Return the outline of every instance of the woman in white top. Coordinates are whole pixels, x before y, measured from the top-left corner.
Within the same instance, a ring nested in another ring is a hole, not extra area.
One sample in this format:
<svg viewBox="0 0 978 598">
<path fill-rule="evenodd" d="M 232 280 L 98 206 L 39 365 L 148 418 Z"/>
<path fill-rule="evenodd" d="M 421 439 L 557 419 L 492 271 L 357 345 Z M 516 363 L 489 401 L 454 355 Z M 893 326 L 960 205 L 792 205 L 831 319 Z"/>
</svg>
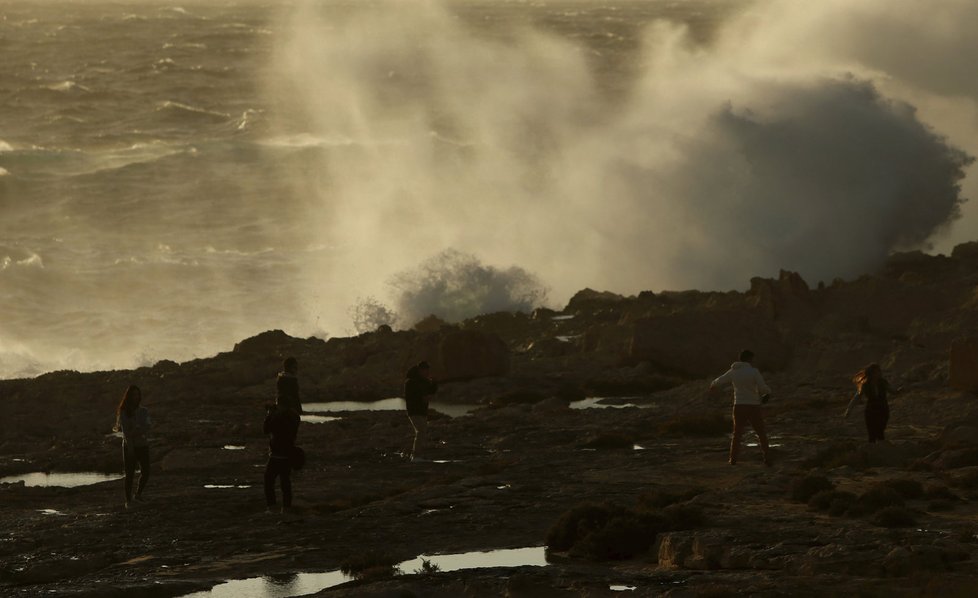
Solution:
<svg viewBox="0 0 978 598">
<path fill-rule="evenodd" d="M 117 409 L 115 431 L 121 431 L 123 435 L 123 450 L 125 474 L 125 490 L 126 508 L 130 506 L 133 496 L 132 492 L 136 466 L 139 465 L 140 474 L 134 500 L 142 501 L 142 495 L 150 475 L 150 464 L 147 434 L 151 424 L 148 409 L 140 406 L 141 400 L 141 391 L 136 385 L 129 385 Z"/>
</svg>

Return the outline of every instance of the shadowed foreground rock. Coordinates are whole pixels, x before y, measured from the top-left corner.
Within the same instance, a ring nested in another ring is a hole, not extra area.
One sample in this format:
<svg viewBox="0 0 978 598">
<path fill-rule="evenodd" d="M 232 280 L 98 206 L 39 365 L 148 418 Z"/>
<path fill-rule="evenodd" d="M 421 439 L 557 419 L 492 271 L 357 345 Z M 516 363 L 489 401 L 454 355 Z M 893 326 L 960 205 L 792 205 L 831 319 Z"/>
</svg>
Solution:
<svg viewBox="0 0 978 598">
<path fill-rule="evenodd" d="M 0 595 L 180 596 L 227 579 L 335 570 L 358 555 L 383 554 L 394 561 L 484 549 L 544 546 L 556 525 L 584 505 L 606 505 L 573 520 L 573 543 L 556 545 L 549 566 L 433 572 L 357 580 L 321 592 L 325 596 L 617 596 L 610 586 L 635 587 L 628 595 L 763 595 L 971 595 L 978 584 L 978 407 L 972 382 L 974 345 L 959 340 L 977 329 L 978 252 L 971 243 L 950 256 L 897 255 L 877 274 L 810 287 L 794 273 L 754 280 L 746 293 L 643 293 L 635 297 L 582 291 L 564 311 L 538 310 L 532 314 L 489 314 L 450 326 L 438 321 L 411 331 L 379 330 L 350 338 L 298 339 L 273 330 L 238 343 L 233 351 L 180 364 L 168 361 L 131 371 L 55 372 L 30 380 L 0 381 L 0 476 L 43 471 L 121 471 L 120 440 L 111 434 L 113 410 L 127 384 L 139 384 L 152 415 L 150 502 L 125 511 L 121 481 L 66 489 L 0 484 Z M 344 412 L 323 423 L 302 423 L 298 440 L 308 454 L 307 468 L 295 476 L 296 506 L 294 514 L 265 513 L 260 478 L 267 448 L 259 427 L 283 356 L 298 357 L 304 403 L 381 399 L 398 395 L 406 367 L 427 358 L 446 382 L 436 398 L 458 417 L 434 413 L 430 425 L 433 462 L 407 463 L 403 457 L 413 433 L 403 412 Z M 704 388 L 748 343 L 755 351 L 776 397 L 766 409 L 775 465 L 766 469 L 750 433 L 738 467 L 726 465 L 730 397 L 707 398 Z M 866 445 L 861 413 L 842 419 L 855 370 L 877 360 L 899 393 L 892 397 L 888 444 Z M 577 410 L 582 398 L 607 397 Z"/>
</svg>

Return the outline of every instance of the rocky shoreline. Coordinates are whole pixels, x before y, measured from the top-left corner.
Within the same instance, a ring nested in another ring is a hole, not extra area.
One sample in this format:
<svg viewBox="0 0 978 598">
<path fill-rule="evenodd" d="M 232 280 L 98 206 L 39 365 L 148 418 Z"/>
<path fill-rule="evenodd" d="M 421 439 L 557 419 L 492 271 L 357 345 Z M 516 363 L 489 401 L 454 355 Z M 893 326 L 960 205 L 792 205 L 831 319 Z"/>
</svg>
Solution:
<svg viewBox="0 0 978 598">
<path fill-rule="evenodd" d="M 750 593 L 760 595 L 972 595 L 978 581 L 978 342 L 978 243 L 969 243 L 945 257 L 898 253 L 877 274 L 811 287 L 795 273 L 753 280 L 747 293 L 644 293 L 633 297 L 583 290 L 563 310 L 489 314 L 451 326 L 430 317 L 408 332 L 383 328 L 354 338 L 296 339 L 274 330 L 243 341 L 230 352 L 181 364 L 166 361 L 132 371 L 51 373 L 29 380 L 0 380 L 0 477 L 41 471 L 121 473 L 120 440 L 111 434 L 113 408 L 127 384 L 139 384 L 154 419 L 149 503 L 126 511 L 120 481 L 68 488 L 0 484 L 0 595 L 181 596 L 238 578 L 289 573 L 334 571 L 360 557 L 400 562 L 424 555 L 547 545 L 563 522 L 573 521 L 579 542 L 552 554 L 548 566 L 400 574 L 370 574 L 319 593 L 331 596 L 705 596 Z M 295 514 L 266 514 L 260 487 L 266 445 L 259 426 L 282 356 L 298 357 L 303 402 L 372 401 L 397 396 L 404 369 L 421 358 L 430 360 L 443 384 L 437 400 L 473 409 L 464 415 L 431 417 L 436 462 L 409 463 L 403 457 L 412 433 L 401 411 L 346 411 L 323 423 L 302 423 L 299 436 L 310 463 L 296 478 Z M 756 448 L 746 447 L 741 465 L 726 465 L 729 399 L 706 397 L 705 384 L 749 345 L 776 393 L 767 415 L 776 465 L 765 469 Z M 842 420 L 854 370 L 874 360 L 903 392 L 894 398 L 887 445 L 867 446 L 860 415 Z M 566 517 L 584 504 L 592 510 L 586 521 Z"/>
</svg>

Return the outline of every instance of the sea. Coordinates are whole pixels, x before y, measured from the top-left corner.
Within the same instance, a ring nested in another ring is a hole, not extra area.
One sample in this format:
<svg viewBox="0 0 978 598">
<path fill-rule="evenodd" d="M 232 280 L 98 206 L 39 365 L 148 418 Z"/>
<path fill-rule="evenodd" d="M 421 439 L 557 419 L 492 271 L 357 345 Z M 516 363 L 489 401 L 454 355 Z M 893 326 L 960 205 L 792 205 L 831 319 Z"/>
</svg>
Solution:
<svg viewBox="0 0 978 598">
<path fill-rule="evenodd" d="M 203 1 L 5 0 L 0 6 L 0 378 L 28 377 L 63 368 L 84 371 L 145 366 L 163 358 L 182 361 L 230 350 L 236 341 L 275 327 L 299 336 L 324 336 L 354 333 L 343 317 L 349 305 L 335 305 L 330 288 L 350 287 L 356 280 L 327 281 L 312 293 L 308 282 L 325 276 L 323 268 L 341 252 L 327 233 L 302 216 L 312 209 L 294 172 L 314 170 L 327 153 L 344 151 L 341 143 L 325 148 L 321 136 L 313 140 L 309 123 L 281 100 L 281 48 L 291 40 L 295 10 L 309 10 L 309 2 Z M 657 17 L 686 20 L 697 35 L 708 36 L 718 10 L 708 2 L 623 0 L 619 3 L 560 1 L 546 2 L 447 2 L 452 16 L 492 35 L 516 26 L 541 28 L 587 48 L 604 95 L 624 94 L 641 29 Z M 388 2 L 312 2 L 316 11 L 385 10 Z"/>
</svg>

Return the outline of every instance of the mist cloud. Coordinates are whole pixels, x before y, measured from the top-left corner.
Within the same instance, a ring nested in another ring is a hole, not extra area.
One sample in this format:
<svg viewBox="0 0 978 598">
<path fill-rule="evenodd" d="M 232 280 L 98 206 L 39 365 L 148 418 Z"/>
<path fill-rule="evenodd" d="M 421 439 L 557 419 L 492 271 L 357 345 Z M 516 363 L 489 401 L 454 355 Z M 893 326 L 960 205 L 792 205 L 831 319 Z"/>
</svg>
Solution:
<svg viewBox="0 0 978 598">
<path fill-rule="evenodd" d="M 612 102 L 598 90 L 583 47 L 527 25 L 487 34 L 455 18 L 440 2 L 383 2 L 371 8 L 325 13 L 309 2 L 294 16 L 289 39 L 279 53 L 283 103 L 320 138 L 331 140 L 314 179 L 297 172 L 298 186 L 317 195 L 304 218 L 337 245 L 340 257 L 323 266 L 328 278 L 361 293 L 379 294 L 392 273 L 413 267 L 441 248 L 451 247 L 493 263 L 513 263 L 537 274 L 561 302 L 585 285 L 629 293 L 643 289 L 744 287 L 752 275 L 773 275 L 780 268 L 797 270 L 812 280 L 854 275 L 873 269 L 893 250 L 925 246 L 961 214 L 961 183 L 970 159 L 926 125 L 895 83 L 880 76 L 889 69 L 933 93 L 970 93 L 968 85 L 931 80 L 908 59 L 900 70 L 890 64 L 898 48 L 861 41 L 874 31 L 847 24 L 816 46 L 817 30 L 805 21 L 807 9 L 783 1 L 759 2 L 724 26 L 709 46 L 697 45 L 680 24 L 659 22 L 646 31 L 644 49 L 634 59 L 644 65 L 627 98 Z M 816 23 L 888 6 L 882 2 L 844 3 L 832 0 L 818 9 Z M 924 27 L 915 30 L 920 43 L 937 34 Z M 952 50 L 938 45 L 938 57 Z"/>
</svg>

